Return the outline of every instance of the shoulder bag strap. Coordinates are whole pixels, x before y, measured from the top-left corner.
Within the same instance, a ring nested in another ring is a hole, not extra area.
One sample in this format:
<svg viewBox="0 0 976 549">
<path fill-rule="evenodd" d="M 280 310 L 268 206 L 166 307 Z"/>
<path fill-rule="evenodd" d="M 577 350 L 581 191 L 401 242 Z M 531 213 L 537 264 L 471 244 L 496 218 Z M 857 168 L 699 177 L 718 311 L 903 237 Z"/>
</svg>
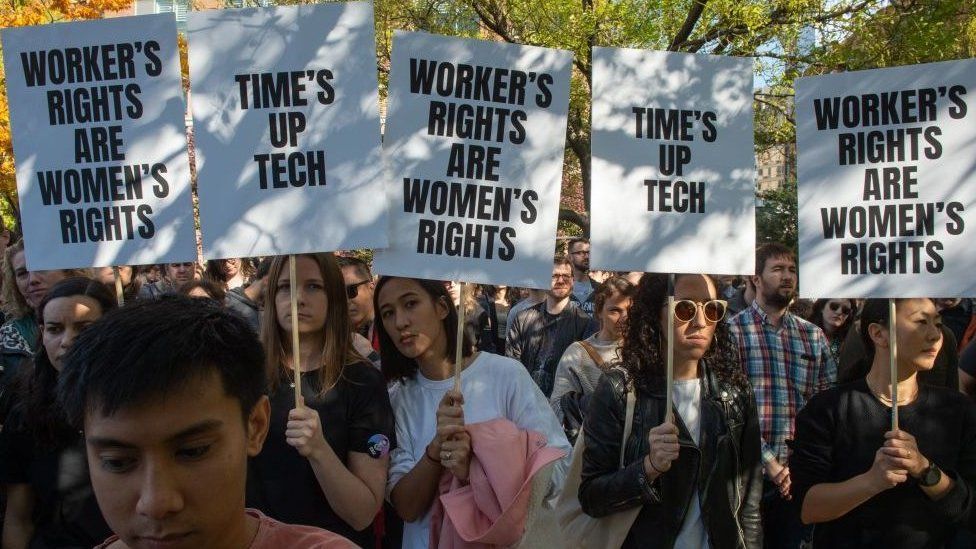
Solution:
<svg viewBox="0 0 976 549">
<path fill-rule="evenodd" d="M 604 364 L 604 360 L 596 350 L 591 344 L 585 341 L 580 341 L 578 342 L 597 366 L 602 368 Z"/>
</svg>

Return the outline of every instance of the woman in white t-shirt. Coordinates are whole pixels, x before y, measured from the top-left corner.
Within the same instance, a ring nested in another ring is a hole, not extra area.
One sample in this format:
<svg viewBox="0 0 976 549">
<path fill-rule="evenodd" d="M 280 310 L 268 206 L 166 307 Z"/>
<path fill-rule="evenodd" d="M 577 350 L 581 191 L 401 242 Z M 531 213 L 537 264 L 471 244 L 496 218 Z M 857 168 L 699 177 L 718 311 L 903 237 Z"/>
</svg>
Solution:
<svg viewBox="0 0 976 549">
<path fill-rule="evenodd" d="M 390 392 L 395 417 L 398 447 L 391 452 L 391 466 L 387 489 L 389 499 L 404 520 L 403 549 L 426 549 L 430 538 L 430 510 L 438 491 L 439 480 L 446 469 L 464 482 L 468 476 L 472 446 L 464 425 L 505 417 L 522 429 L 537 431 L 546 436 L 549 445 L 563 450 L 569 455 L 570 447 L 546 399 L 521 364 L 509 358 L 487 353 L 473 353 L 470 340 L 457 341 L 457 313 L 441 282 L 395 277 L 382 277 L 375 288 L 374 305 L 379 319 L 378 330 L 382 368 L 387 380 L 395 383 Z M 562 485 L 568 463 L 564 458 L 553 467 L 549 496 L 554 496 Z M 460 342 L 463 357 L 460 393 L 453 391 L 454 355 Z"/>
</svg>

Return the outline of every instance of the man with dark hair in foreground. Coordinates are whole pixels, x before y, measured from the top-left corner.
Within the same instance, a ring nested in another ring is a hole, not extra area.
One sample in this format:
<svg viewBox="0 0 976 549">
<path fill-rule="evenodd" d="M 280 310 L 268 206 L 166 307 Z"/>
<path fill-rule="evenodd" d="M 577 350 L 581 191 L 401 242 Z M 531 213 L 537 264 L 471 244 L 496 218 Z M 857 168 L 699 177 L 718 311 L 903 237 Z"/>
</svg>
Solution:
<svg viewBox="0 0 976 549">
<path fill-rule="evenodd" d="M 71 423 L 84 431 L 92 484 L 102 513 L 116 535 L 99 547 L 115 549 L 151 547 L 235 549 L 356 547 L 339 535 L 312 527 L 286 525 L 244 507 L 247 458 L 260 452 L 269 426 L 269 402 L 265 392 L 262 348 L 247 321 L 205 300 L 170 297 L 154 302 L 138 302 L 107 315 L 80 335 L 65 362 L 57 393 Z"/>
</svg>

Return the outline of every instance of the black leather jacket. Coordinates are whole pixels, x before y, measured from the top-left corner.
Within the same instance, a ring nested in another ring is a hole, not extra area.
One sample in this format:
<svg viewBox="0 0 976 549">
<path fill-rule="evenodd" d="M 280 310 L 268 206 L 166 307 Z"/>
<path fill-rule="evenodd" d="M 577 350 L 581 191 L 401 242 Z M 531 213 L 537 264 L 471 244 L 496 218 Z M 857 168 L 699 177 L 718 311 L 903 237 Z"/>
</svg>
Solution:
<svg viewBox="0 0 976 549">
<path fill-rule="evenodd" d="M 583 460 L 579 497 L 583 512 L 598 517 L 643 505 L 623 547 L 673 548 L 694 491 L 698 490 L 702 516 L 711 548 L 762 548 L 760 509 L 763 479 L 758 418 L 754 396 L 750 387 L 740 388 L 718 379 L 703 367 L 700 425 L 700 445 L 696 445 L 678 414 L 680 453 L 670 470 L 648 484 L 643 482 L 643 459 L 649 452 L 648 431 L 664 421 L 666 400 L 663 387 L 651 388 L 639 383 L 632 432 L 626 444 L 624 468 L 618 470 L 620 443 L 623 433 L 626 400 L 624 372 L 614 369 L 604 376 L 592 396 L 583 431 L 586 444 Z"/>
</svg>

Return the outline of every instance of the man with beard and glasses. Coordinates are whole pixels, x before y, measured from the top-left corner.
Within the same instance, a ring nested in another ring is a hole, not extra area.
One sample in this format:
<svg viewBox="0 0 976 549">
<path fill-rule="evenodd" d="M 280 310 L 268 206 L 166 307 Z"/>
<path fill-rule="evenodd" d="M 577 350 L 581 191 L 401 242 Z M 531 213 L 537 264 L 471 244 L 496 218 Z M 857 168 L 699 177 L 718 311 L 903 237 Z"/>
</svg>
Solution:
<svg viewBox="0 0 976 549">
<path fill-rule="evenodd" d="M 800 521 L 799 511 L 791 501 L 788 442 L 792 441 L 796 414 L 814 394 L 830 387 L 836 382 L 837 367 L 830 353 L 828 341 L 820 328 L 789 312 L 788 308 L 796 293 L 797 283 L 796 261 L 792 250 L 780 244 L 772 243 L 760 246 L 756 252 L 756 275 L 752 277 L 757 295 L 751 305 L 730 320 L 732 332 L 737 341 L 742 362 L 748 374 L 756 396 L 762 439 L 762 458 L 766 477 L 762 502 L 764 547 L 796 549 L 811 533 Z"/>
<path fill-rule="evenodd" d="M 577 237 L 569 240 L 567 248 L 568 256 L 572 269 L 573 280 L 571 298 L 584 312 L 591 316 L 594 312 L 595 298 L 595 291 L 600 284 L 590 275 L 590 244 L 587 238 Z"/>
<path fill-rule="evenodd" d="M 570 262 L 564 257 L 555 257 L 550 289 L 544 300 L 523 310 L 514 318 L 510 318 L 506 354 L 522 362 L 547 398 L 552 394 L 556 367 L 565 350 L 574 342 L 585 339 L 596 332 L 598 327 L 594 320 L 571 301 L 572 273 Z"/>
</svg>

